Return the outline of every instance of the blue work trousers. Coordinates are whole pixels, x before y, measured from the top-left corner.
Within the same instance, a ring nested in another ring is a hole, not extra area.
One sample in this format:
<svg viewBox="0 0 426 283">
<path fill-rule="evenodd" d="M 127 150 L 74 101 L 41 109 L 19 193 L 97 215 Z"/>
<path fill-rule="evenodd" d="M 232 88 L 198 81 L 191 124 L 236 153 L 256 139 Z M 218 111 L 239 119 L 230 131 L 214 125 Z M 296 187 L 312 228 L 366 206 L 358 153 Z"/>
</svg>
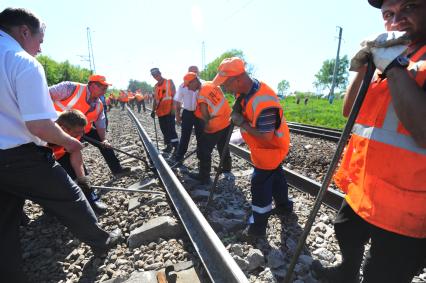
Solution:
<svg viewBox="0 0 426 283">
<path fill-rule="evenodd" d="M 159 117 L 158 117 L 160 128 L 164 138 L 164 144 L 167 145 L 171 143 L 176 145 L 179 141 L 175 128 L 175 118 L 174 114 L 169 114 Z"/>
<path fill-rule="evenodd" d="M 178 150 L 176 154 L 177 159 L 182 159 L 187 151 L 191 136 L 192 132 L 192 129 L 195 128 L 195 133 L 197 141 L 198 143 L 199 137 L 202 133 L 203 129 L 201 122 L 200 123 L 196 123 L 196 118 L 194 114 L 194 111 L 191 111 L 184 109 L 182 113 L 181 135 Z"/>
<path fill-rule="evenodd" d="M 275 206 L 292 205 L 292 204 L 288 197 L 288 187 L 284 172 L 281 166 L 279 166 L 273 170 L 264 170 L 255 167 L 252 176 L 251 182 L 252 204 L 252 215 L 249 220 L 249 224 L 251 224 L 253 229 L 255 229 L 257 233 L 264 234 L 266 230 L 268 219 L 271 213 L 272 207 L 272 198 L 275 202 Z"/>
</svg>

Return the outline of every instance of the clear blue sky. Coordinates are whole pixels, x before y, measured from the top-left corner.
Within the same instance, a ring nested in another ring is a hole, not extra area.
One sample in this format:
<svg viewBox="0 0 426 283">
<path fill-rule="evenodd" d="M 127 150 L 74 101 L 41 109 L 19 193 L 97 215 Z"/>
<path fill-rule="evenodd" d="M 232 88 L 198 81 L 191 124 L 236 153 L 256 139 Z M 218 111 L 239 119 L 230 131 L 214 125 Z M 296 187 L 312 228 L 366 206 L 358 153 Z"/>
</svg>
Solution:
<svg viewBox="0 0 426 283">
<path fill-rule="evenodd" d="M 336 53 L 338 32 L 336 26 L 343 27 L 343 39 L 340 54 L 352 56 L 357 50 L 361 40 L 371 34 L 384 31 L 380 11 L 368 5 L 367 0 L 313 0 L 307 1 L 269 0 L 213 0 L 190 0 L 168 1 L 155 0 L 88 1 L 74 0 L 70 1 L 36 0 L 0 0 L 1 11 L 8 6 L 28 8 L 40 16 L 47 25 L 44 43 L 42 47 L 43 54 L 57 61 L 69 60 L 73 64 L 88 68 L 90 64 L 81 60 L 80 55 L 88 55 L 86 28 L 90 26 L 96 70 L 98 74 L 102 74 L 118 88 L 126 88 L 130 79 L 145 81 L 151 84 L 155 83 L 149 72 L 150 67 L 159 67 L 164 77 L 173 79 L 176 84 L 180 84 L 188 66 L 194 64 L 202 67 L 202 42 L 205 41 L 205 62 L 209 63 L 224 52 L 231 49 L 243 50 L 247 61 L 255 67 L 254 75 L 276 89 L 278 82 L 285 78 L 290 84 L 291 90 L 314 91 L 312 84 L 315 75 L 321 67 L 324 60 L 334 58 Z"/>
</svg>

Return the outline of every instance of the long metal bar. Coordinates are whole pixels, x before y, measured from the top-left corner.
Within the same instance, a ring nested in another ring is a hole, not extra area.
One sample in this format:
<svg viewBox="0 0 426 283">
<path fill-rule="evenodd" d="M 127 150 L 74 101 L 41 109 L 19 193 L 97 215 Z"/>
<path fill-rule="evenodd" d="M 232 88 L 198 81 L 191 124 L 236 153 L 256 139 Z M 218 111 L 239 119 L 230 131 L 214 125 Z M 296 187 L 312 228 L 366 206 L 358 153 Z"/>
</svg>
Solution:
<svg viewBox="0 0 426 283">
<path fill-rule="evenodd" d="M 209 275 L 212 282 L 248 282 L 247 278 L 223 245 L 221 241 L 216 234 L 186 191 L 162 156 L 154 146 L 152 142 L 136 117 L 129 109 L 128 114 L 136 125 L 139 135 L 144 143 L 148 153 L 157 170 L 158 174 L 177 213 L 195 248 Z"/>
<path fill-rule="evenodd" d="M 113 191 L 130 192 L 142 193 L 157 194 L 164 194 L 164 192 L 158 191 L 146 190 L 140 189 L 142 190 L 134 189 L 129 189 L 118 187 L 99 186 L 91 186 L 91 188 L 96 189 L 109 191 Z"/>
<path fill-rule="evenodd" d="M 375 68 L 374 64 L 371 59 L 368 64 L 366 72 L 363 81 L 353 105 L 347 122 L 336 150 L 321 187 L 310 215 L 306 223 L 302 234 L 299 240 L 294 254 L 289 266 L 284 282 L 290 283 L 292 279 L 292 274 L 300 254 L 305 244 L 306 239 L 309 234 L 317 214 L 321 206 L 322 200 L 326 193 L 345 146 L 349 138 L 354 124 L 366 95 L 370 83 L 374 74 Z"/>
</svg>

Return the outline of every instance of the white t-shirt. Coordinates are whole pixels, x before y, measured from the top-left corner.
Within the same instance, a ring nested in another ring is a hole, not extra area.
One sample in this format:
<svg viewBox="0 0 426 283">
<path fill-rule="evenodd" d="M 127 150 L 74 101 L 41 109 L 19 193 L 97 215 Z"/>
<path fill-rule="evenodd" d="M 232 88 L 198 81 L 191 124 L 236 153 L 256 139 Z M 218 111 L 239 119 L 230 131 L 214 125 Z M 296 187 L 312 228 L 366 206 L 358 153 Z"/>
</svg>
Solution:
<svg viewBox="0 0 426 283">
<path fill-rule="evenodd" d="M 182 84 L 179 87 L 174 97 L 174 100 L 178 102 L 182 103 L 182 108 L 187 110 L 190 111 L 195 111 L 197 102 L 198 95 L 198 91 L 195 92 L 190 90 Z"/>
<path fill-rule="evenodd" d="M 50 97 L 43 68 L 38 61 L 24 50 L 16 40 L 0 29 L 0 149 L 9 149 L 24 144 L 33 142 L 39 145 L 46 145 L 45 142 L 30 133 L 25 124 L 26 121 L 49 119 L 55 120 L 57 115 Z"/>
</svg>

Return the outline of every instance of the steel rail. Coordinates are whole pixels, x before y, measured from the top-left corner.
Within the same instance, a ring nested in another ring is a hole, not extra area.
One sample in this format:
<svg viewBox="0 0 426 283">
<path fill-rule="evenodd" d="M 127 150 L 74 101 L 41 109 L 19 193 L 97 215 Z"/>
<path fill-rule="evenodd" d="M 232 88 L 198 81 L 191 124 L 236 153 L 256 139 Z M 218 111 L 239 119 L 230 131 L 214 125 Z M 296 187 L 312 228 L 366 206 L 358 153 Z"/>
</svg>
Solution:
<svg viewBox="0 0 426 283">
<path fill-rule="evenodd" d="M 247 278 L 225 248 L 223 244 L 202 214 L 162 156 L 153 145 L 148 135 L 136 117 L 130 109 L 127 109 L 130 117 L 136 126 L 139 135 L 146 149 L 146 151 L 154 164 L 158 174 L 175 209 L 205 268 L 212 282 L 248 282 Z"/>
<path fill-rule="evenodd" d="M 340 138 L 341 134 L 341 132 L 335 129 L 326 128 L 307 125 L 295 123 L 294 122 L 290 122 L 289 121 L 288 126 L 291 132 L 300 134 L 316 138 L 319 138 L 332 141 L 334 142 L 338 142 Z"/>
<path fill-rule="evenodd" d="M 301 191 L 309 194 L 316 197 L 321 187 L 321 184 L 298 173 L 284 167 L 283 168 L 286 174 L 286 178 L 289 185 Z M 340 207 L 344 197 L 344 195 L 338 191 L 331 188 L 329 188 L 324 198 L 323 203 L 329 207 L 333 209 L 338 210 Z M 239 146 L 233 144 L 229 144 L 229 149 L 232 153 L 245 160 L 251 163 L 250 155 L 249 151 Z"/>
</svg>

